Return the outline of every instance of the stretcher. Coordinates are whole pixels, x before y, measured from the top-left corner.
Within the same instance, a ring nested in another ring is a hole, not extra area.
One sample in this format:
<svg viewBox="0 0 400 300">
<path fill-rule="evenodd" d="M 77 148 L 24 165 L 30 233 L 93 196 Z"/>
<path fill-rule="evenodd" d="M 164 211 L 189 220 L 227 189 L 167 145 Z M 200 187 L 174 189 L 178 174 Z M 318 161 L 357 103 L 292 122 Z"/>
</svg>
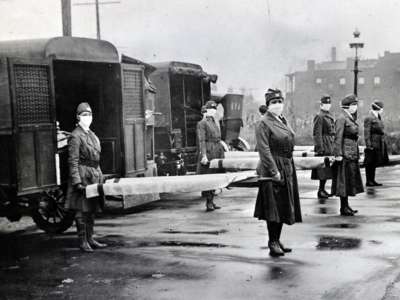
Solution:
<svg viewBox="0 0 400 300">
<path fill-rule="evenodd" d="M 255 170 L 257 167 L 259 161 L 259 157 L 244 157 L 242 158 L 234 158 L 214 159 L 210 161 L 210 168 L 214 169 L 227 170 Z M 324 165 L 333 161 L 335 157 L 293 157 L 294 162 L 296 169 L 304 169 L 308 170 L 324 166 Z"/>
<path fill-rule="evenodd" d="M 227 187 L 232 183 L 242 181 L 251 178 L 256 178 L 258 177 L 254 170 L 248 171 L 230 173 L 213 174 L 178 176 L 146 177 L 110 179 L 103 184 L 94 184 L 86 186 L 86 198 L 92 198 L 100 195 L 113 196 L 117 196 L 136 195 L 152 193 L 183 193 L 219 189 Z"/>
<path fill-rule="evenodd" d="M 258 159 L 259 155 L 258 152 L 250 151 L 230 151 L 223 154 L 225 154 L 225 158 L 238 158 L 257 157 Z M 312 151 L 294 151 L 293 154 L 294 157 L 312 157 L 316 156 L 316 153 Z"/>
</svg>

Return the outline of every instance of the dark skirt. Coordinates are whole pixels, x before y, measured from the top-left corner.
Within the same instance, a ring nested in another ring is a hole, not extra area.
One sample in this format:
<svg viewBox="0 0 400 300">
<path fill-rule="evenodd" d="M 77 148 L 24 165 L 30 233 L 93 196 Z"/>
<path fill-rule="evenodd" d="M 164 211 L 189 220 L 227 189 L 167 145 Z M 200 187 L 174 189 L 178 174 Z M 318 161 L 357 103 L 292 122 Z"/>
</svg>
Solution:
<svg viewBox="0 0 400 300">
<path fill-rule="evenodd" d="M 324 168 L 320 168 L 312 169 L 311 174 L 311 179 L 314 180 L 327 180 L 332 179 L 332 169 L 329 167 L 322 167 Z"/>
<path fill-rule="evenodd" d="M 371 149 L 365 148 L 364 153 L 365 153 L 364 160 L 364 165 L 367 166 L 376 167 L 381 166 L 387 164 L 389 160 L 386 145 L 385 143 L 381 143 L 383 144 L 381 148 L 382 149 Z"/>
<path fill-rule="evenodd" d="M 357 194 L 364 192 L 363 184 L 361 176 L 359 164 L 358 160 L 350 160 L 343 158 L 342 162 L 337 161 L 333 164 L 332 169 L 333 173 L 332 186 L 332 194 L 339 197 L 354 196 Z"/>
<path fill-rule="evenodd" d="M 297 222 L 302 222 L 301 212 L 298 188 L 297 177 L 292 159 L 282 158 L 275 158 L 275 161 L 280 172 L 281 172 L 282 180 L 281 182 L 273 182 L 269 181 L 260 183 L 259 189 L 255 206 L 254 217 L 263 220 L 291 225 Z"/>
</svg>

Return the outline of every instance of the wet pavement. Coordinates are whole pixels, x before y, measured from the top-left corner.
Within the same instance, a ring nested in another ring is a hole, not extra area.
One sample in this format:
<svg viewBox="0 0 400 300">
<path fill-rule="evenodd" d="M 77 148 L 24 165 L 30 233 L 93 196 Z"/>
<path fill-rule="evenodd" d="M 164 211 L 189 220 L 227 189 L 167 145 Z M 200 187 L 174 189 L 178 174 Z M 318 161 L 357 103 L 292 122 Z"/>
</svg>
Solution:
<svg viewBox="0 0 400 300">
<path fill-rule="evenodd" d="M 28 218 L 15 225 L 0 220 L 0 299 L 235 299 L 400 299 L 400 167 L 390 167 L 377 170 L 377 179 L 385 185 L 375 189 L 368 189 L 365 193 L 350 199 L 351 206 L 360 211 L 355 217 L 342 217 L 338 215 L 339 199 L 317 200 L 316 195 L 316 182 L 309 180 L 310 173 L 306 171 L 298 172 L 304 222 L 290 226 L 283 227 L 282 241 L 294 251 L 276 259 L 268 257 L 266 225 L 252 217 L 257 190 L 244 188 L 225 190 L 215 201 L 224 207 L 212 213 L 204 213 L 204 202 L 197 194 L 166 195 L 163 200 L 151 203 L 124 214 L 109 214 L 101 216 L 97 221 L 96 229 L 99 239 L 111 245 L 106 249 L 97 251 L 93 254 L 84 254 L 78 251 L 74 228 L 61 235 L 49 236 L 36 229 Z"/>
</svg>

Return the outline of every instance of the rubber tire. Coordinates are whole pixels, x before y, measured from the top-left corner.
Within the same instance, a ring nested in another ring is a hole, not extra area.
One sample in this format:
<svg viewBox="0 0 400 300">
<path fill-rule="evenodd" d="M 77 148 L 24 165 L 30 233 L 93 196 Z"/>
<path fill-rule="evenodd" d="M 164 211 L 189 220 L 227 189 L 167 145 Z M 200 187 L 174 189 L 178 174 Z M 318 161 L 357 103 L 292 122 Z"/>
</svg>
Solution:
<svg viewBox="0 0 400 300">
<path fill-rule="evenodd" d="M 61 198 L 56 199 L 62 201 L 56 204 L 53 199 L 49 197 L 44 194 L 41 194 L 42 199 L 49 199 L 51 202 L 51 207 L 56 207 L 62 210 L 63 214 L 62 213 L 63 217 L 58 216 L 59 222 L 49 222 L 44 216 L 41 212 L 41 207 L 39 207 L 40 199 L 34 200 L 31 203 L 31 216 L 36 225 L 42 230 L 50 234 L 58 234 L 62 233 L 72 226 L 74 219 L 75 214 L 71 211 L 64 210 L 64 204 Z M 51 212 L 52 217 L 55 213 L 54 208 Z M 63 191 L 61 195 L 64 195 Z"/>
</svg>

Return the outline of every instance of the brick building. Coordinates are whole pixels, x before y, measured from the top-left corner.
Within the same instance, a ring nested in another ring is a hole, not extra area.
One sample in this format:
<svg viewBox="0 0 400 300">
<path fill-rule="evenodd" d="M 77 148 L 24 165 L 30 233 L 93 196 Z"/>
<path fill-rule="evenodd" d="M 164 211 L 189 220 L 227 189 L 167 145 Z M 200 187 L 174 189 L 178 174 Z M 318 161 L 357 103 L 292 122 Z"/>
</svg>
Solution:
<svg viewBox="0 0 400 300">
<path fill-rule="evenodd" d="M 336 59 L 336 48 L 332 48 L 331 53 L 331 61 L 317 63 L 313 60 L 307 61 L 307 70 L 303 71 L 298 71 L 286 75 L 286 97 L 288 113 L 291 118 L 292 125 L 297 129 L 301 131 L 312 126 L 312 121 L 313 115 L 319 110 L 319 100 L 322 94 L 329 94 L 332 98 L 332 108 L 335 115 L 339 110 L 340 100 L 346 95 L 353 92 L 354 82 L 354 58 L 348 58 L 342 61 Z M 385 51 L 384 56 L 373 59 L 367 59 L 359 61 L 359 66 L 360 72 L 358 77 L 359 115 L 362 119 L 370 108 L 371 102 L 376 99 L 384 101 L 385 107 L 385 119 L 388 131 L 400 130 L 400 53 L 392 53 Z"/>
</svg>

